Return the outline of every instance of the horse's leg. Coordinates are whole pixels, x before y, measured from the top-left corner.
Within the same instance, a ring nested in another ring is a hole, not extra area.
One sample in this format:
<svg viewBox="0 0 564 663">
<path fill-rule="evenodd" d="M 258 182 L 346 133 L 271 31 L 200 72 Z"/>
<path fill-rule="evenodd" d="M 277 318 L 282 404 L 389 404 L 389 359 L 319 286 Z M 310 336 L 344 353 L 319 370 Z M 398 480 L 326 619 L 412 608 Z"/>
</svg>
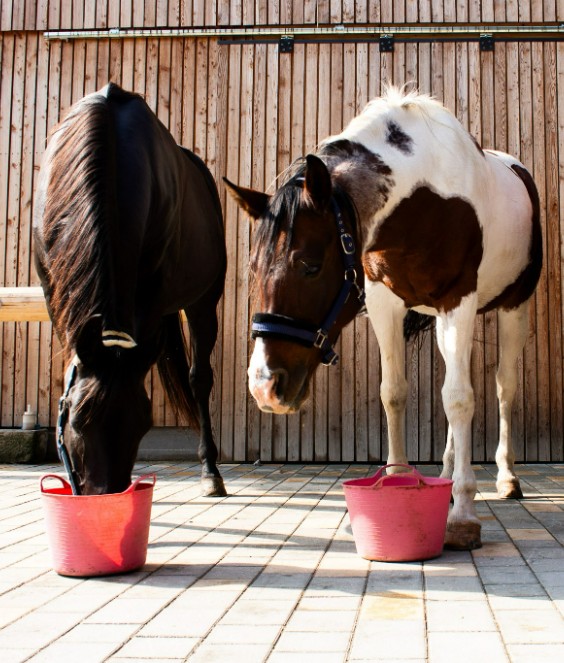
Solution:
<svg viewBox="0 0 564 663">
<path fill-rule="evenodd" d="M 407 381 L 405 375 L 405 341 L 403 335 L 403 322 L 406 312 L 403 302 L 382 284 L 368 284 L 366 291 L 366 303 L 371 322 L 377 339 L 380 351 L 382 374 L 380 389 L 380 395 L 386 414 L 388 429 L 388 464 L 398 463 L 407 464 L 407 459 L 405 448 L 405 409 L 407 397 Z M 402 471 L 401 468 L 391 468 L 389 472 Z"/>
<path fill-rule="evenodd" d="M 481 524 L 475 510 L 474 501 L 476 490 L 476 480 L 471 465 L 471 423 L 474 411 L 474 396 L 470 376 L 470 362 L 477 302 L 476 295 L 466 297 L 457 309 L 441 316 L 437 321 L 438 332 L 442 337 L 446 368 L 446 376 L 442 391 L 444 408 L 452 431 L 454 452 L 453 491 L 454 504 L 448 518 L 445 545 L 450 548 L 465 550 L 481 547 Z"/>
<path fill-rule="evenodd" d="M 441 472 L 441 477 L 451 479 L 454 471 L 454 442 L 452 428 L 449 423 L 445 450 L 443 456 L 443 468 Z M 442 356 L 445 361 L 444 330 L 442 324 L 437 324 L 436 331 L 437 343 Z"/>
<path fill-rule="evenodd" d="M 518 499 L 523 497 L 519 481 L 514 472 L 514 454 L 511 430 L 511 418 L 512 406 L 517 386 L 517 358 L 522 351 L 526 340 L 528 325 L 528 301 L 515 310 L 498 312 L 498 322 L 500 355 L 498 370 L 496 375 L 500 420 L 500 435 L 496 458 L 498 469 L 496 486 L 499 498 L 514 498 Z"/>
<path fill-rule="evenodd" d="M 210 361 L 210 357 L 216 342 L 218 329 L 216 309 L 217 300 L 210 301 L 208 293 L 203 300 L 185 309 L 190 329 L 190 335 L 192 350 L 192 361 L 190 373 L 190 382 L 192 391 L 197 404 L 201 431 L 198 452 L 202 465 L 201 488 L 203 496 L 223 496 L 227 495 L 223 480 L 217 467 L 218 450 L 214 440 L 209 409 L 209 400 L 213 384 L 213 373 Z"/>
</svg>

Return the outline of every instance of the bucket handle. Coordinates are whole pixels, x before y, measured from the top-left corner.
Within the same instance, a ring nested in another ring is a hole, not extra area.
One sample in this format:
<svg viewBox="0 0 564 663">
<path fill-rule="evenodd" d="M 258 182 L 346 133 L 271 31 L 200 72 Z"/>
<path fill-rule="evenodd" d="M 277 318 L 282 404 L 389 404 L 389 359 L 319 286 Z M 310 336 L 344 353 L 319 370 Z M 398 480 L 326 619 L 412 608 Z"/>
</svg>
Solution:
<svg viewBox="0 0 564 663">
<path fill-rule="evenodd" d="M 143 475 L 134 480 L 128 488 L 124 491 L 124 495 L 125 494 L 133 492 L 138 488 L 139 484 L 147 480 L 152 481 L 152 486 L 154 486 L 156 482 L 156 476 L 153 472 L 152 474 Z"/>
<path fill-rule="evenodd" d="M 374 476 L 374 482 L 371 487 L 374 489 L 384 485 L 385 480 L 389 477 L 383 475 L 384 471 L 391 467 L 402 467 L 410 470 L 410 473 L 416 477 L 419 481 L 419 485 L 423 485 L 425 482 L 423 477 L 416 468 L 410 465 L 399 463 L 392 463 L 384 466 L 380 468 Z"/>
<path fill-rule="evenodd" d="M 46 474 L 41 477 L 40 482 L 40 489 L 42 493 L 45 493 L 46 491 L 43 484 L 45 480 L 50 479 L 54 479 L 59 480 L 62 484 L 63 488 L 72 491 L 71 486 L 67 480 L 60 476 L 55 474 Z"/>
</svg>

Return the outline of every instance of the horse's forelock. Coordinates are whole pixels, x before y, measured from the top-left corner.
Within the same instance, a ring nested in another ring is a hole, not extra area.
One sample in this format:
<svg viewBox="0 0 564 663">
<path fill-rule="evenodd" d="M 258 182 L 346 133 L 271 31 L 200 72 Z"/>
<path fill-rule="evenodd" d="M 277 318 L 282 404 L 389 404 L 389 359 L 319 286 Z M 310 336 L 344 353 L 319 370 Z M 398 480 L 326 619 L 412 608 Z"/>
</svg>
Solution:
<svg viewBox="0 0 564 663">
<path fill-rule="evenodd" d="M 259 280 L 267 274 L 273 262 L 280 254 L 284 255 L 289 249 L 295 219 L 299 210 L 302 198 L 301 193 L 302 185 L 299 179 L 301 175 L 294 175 L 276 191 L 272 198 L 267 211 L 256 225 L 254 240 L 253 256 L 251 260 L 252 270 L 255 276 Z"/>
</svg>

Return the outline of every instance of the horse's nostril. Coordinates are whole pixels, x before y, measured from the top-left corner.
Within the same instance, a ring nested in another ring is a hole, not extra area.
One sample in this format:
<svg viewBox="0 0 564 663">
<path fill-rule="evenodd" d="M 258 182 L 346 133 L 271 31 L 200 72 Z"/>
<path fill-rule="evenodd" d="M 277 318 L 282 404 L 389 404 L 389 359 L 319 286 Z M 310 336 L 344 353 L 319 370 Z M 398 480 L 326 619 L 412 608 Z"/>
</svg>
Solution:
<svg viewBox="0 0 564 663">
<path fill-rule="evenodd" d="M 272 376 L 274 383 L 274 388 L 276 395 L 280 398 L 284 396 L 288 383 L 288 372 L 284 369 L 276 369 L 272 372 Z"/>
</svg>

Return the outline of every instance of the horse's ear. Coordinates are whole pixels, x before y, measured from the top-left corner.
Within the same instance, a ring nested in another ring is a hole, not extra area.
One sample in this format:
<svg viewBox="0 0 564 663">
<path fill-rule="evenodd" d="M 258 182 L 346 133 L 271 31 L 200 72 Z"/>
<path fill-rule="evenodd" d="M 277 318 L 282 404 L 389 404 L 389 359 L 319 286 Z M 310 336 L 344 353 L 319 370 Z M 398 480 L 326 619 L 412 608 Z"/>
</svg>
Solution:
<svg viewBox="0 0 564 663">
<path fill-rule="evenodd" d="M 78 334 L 75 350 L 80 362 L 86 366 L 91 367 L 98 364 L 104 351 L 104 346 L 102 342 L 102 319 L 100 315 L 92 315 L 83 325 Z"/>
<path fill-rule="evenodd" d="M 306 156 L 306 164 L 304 190 L 304 195 L 309 203 L 316 209 L 322 211 L 329 205 L 332 193 L 332 185 L 329 172 L 324 162 L 315 155 L 310 154 Z"/>
<path fill-rule="evenodd" d="M 256 219 L 260 218 L 266 210 L 270 201 L 270 195 L 248 188 L 238 186 L 229 181 L 226 177 L 222 177 L 228 191 L 235 200 L 239 206 L 253 218 Z"/>
</svg>

